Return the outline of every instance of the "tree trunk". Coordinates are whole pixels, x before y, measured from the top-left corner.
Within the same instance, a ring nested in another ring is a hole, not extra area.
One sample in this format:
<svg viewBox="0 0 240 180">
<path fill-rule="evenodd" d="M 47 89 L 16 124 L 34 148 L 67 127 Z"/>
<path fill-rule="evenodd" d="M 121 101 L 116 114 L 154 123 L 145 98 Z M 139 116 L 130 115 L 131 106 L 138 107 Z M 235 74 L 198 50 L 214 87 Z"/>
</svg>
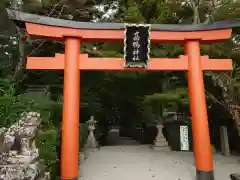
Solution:
<svg viewBox="0 0 240 180">
<path fill-rule="evenodd" d="M 18 86 L 22 79 L 23 75 L 24 68 L 25 62 L 25 30 L 18 27 L 15 28 L 17 28 L 18 44 L 19 60 L 15 68 L 15 69 L 12 81 L 13 81 L 13 86 L 16 88 Z M 19 0 L 12 0 L 11 5 L 11 9 L 18 10 L 18 11 L 22 11 L 23 7 L 23 1 Z"/>
<path fill-rule="evenodd" d="M 198 6 L 194 5 L 193 9 L 194 15 L 193 25 L 194 24 L 199 24 L 200 23 L 200 19 L 199 15 Z"/>
</svg>

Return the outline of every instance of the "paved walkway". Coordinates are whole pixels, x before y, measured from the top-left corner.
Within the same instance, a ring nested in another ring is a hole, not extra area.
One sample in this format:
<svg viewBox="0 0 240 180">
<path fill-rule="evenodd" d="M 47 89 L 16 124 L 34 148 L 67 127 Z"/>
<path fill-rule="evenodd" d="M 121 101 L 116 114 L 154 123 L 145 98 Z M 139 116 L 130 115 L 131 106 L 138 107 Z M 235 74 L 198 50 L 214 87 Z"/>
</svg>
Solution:
<svg viewBox="0 0 240 180">
<path fill-rule="evenodd" d="M 91 152 L 86 160 L 82 165 L 82 174 L 83 180 L 153 180 L 195 180 L 195 170 L 193 158 L 193 154 L 188 152 L 155 152 L 147 146 L 143 145 L 130 145 L 127 143 L 129 145 L 113 146 L 107 146 L 103 147 L 97 152 Z M 240 158 L 236 157 L 226 157 L 219 155 L 214 155 L 215 175 L 215 180 L 229 180 L 229 173 L 236 172 L 240 173 L 240 164 L 239 162 Z"/>
</svg>

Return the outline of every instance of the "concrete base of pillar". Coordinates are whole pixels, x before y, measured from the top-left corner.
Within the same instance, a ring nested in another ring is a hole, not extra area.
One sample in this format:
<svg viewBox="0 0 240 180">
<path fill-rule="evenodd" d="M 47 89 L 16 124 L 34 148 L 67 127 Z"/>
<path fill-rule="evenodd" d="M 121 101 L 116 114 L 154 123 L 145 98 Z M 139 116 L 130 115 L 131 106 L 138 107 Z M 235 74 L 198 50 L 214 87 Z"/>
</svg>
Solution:
<svg viewBox="0 0 240 180">
<path fill-rule="evenodd" d="M 197 170 L 197 175 L 196 180 L 214 180 L 215 178 L 214 179 L 214 175 L 213 171 L 201 171 Z"/>
</svg>

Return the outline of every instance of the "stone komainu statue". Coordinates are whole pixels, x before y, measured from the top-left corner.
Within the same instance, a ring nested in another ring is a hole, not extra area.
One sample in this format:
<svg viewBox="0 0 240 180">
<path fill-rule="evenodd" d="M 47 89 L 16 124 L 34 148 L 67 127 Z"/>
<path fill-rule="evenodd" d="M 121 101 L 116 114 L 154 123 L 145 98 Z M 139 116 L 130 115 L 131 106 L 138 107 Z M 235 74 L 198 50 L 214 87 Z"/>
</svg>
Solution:
<svg viewBox="0 0 240 180">
<path fill-rule="evenodd" d="M 230 174 L 230 176 L 231 180 L 240 180 L 240 174 L 232 173 L 234 174 Z"/>
<path fill-rule="evenodd" d="M 39 126 L 41 121 L 40 114 L 35 112 L 29 112 L 27 113 L 23 113 L 20 120 L 14 124 L 9 128 L 1 128 L 0 131 L 0 180 L 50 180 L 50 175 L 48 172 L 44 172 L 46 167 L 38 161 L 39 154 L 35 144 L 35 140 Z"/>
</svg>

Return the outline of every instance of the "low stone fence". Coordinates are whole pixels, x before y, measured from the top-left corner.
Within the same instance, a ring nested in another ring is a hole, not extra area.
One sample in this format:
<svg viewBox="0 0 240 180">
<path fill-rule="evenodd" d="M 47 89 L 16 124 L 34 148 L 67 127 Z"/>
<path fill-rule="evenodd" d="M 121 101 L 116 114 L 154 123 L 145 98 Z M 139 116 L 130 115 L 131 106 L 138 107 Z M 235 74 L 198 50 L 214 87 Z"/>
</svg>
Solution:
<svg viewBox="0 0 240 180">
<path fill-rule="evenodd" d="M 50 172 L 44 172 L 46 168 L 44 164 L 40 163 L 38 149 L 36 148 L 35 139 L 37 135 L 38 129 L 41 122 L 40 113 L 34 112 L 22 113 L 20 120 L 8 128 L 0 128 L 0 180 L 50 180 Z"/>
</svg>

